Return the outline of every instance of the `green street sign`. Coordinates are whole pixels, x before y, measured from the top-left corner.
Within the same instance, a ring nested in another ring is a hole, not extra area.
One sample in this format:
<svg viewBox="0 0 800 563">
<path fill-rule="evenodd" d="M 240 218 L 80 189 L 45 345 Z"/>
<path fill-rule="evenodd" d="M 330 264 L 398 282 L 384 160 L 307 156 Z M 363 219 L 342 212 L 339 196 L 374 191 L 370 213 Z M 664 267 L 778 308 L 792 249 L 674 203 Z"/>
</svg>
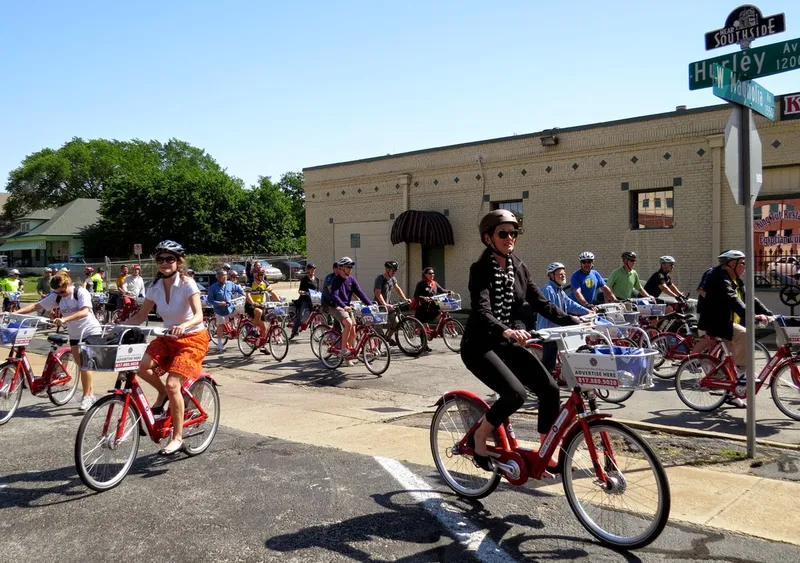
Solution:
<svg viewBox="0 0 800 563">
<path fill-rule="evenodd" d="M 775 120 L 775 99 L 773 94 L 754 81 L 746 80 L 738 80 L 738 76 L 730 70 L 716 63 L 712 65 L 713 91 L 714 95 L 724 99 L 750 108 L 771 120 Z"/>
<path fill-rule="evenodd" d="M 361 247 L 360 242 L 360 233 L 351 233 L 350 236 L 350 247 L 353 249 L 357 249 Z"/>
<path fill-rule="evenodd" d="M 690 63 L 689 68 L 689 89 L 693 90 L 712 87 L 713 80 L 711 66 L 716 63 L 735 72 L 740 80 L 747 80 L 755 78 L 784 72 L 800 68 L 800 38 L 799 38 L 755 48 L 748 49 L 709 59 Z"/>
</svg>

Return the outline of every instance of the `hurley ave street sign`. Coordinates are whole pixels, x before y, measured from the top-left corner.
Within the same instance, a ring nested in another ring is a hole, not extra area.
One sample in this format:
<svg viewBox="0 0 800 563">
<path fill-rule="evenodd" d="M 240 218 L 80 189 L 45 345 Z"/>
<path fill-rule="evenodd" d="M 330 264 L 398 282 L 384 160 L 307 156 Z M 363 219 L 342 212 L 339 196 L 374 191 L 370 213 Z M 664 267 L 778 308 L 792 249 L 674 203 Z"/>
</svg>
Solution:
<svg viewBox="0 0 800 563">
<path fill-rule="evenodd" d="M 763 16 L 759 8 L 753 5 L 743 5 L 733 10 L 726 20 L 724 28 L 709 32 L 705 34 L 705 46 L 706 50 L 723 47 L 738 43 L 742 44 L 746 43 L 745 47 L 749 46 L 749 42 L 757 38 L 778 33 L 785 31 L 785 15 L 781 13 L 770 16 Z"/>
<path fill-rule="evenodd" d="M 775 120 L 775 98 L 773 94 L 754 81 L 745 80 L 739 81 L 736 74 L 730 70 L 715 63 L 712 67 L 713 85 L 713 94 L 729 101 L 749 107 L 771 120 Z"/>
<path fill-rule="evenodd" d="M 800 68 L 800 38 L 789 40 L 760 47 L 731 53 L 718 57 L 690 63 L 689 68 L 689 89 L 693 90 L 711 87 L 713 83 L 711 66 L 716 63 L 733 71 L 738 75 L 739 80 L 747 80 L 793 70 Z"/>
</svg>

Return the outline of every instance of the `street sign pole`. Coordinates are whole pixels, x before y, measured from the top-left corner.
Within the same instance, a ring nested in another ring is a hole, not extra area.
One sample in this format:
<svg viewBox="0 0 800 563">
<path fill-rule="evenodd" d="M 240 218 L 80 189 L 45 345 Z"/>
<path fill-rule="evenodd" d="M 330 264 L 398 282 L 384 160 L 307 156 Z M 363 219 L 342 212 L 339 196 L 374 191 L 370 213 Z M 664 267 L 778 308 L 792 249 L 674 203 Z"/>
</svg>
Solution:
<svg viewBox="0 0 800 563">
<path fill-rule="evenodd" d="M 746 417 L 747 456 L 754 459 L 756 451 L 755 372 L 754 352 L 755 348 L 754 280 L 754 267 L 753 216 L 753 203 L 751 199 L 750 148 L 750 125 L 752 117 L 752 111 L 747 107 L 740 105 L 738 108 L 741 113 L 741 125 L 739 133 L 740 157 L 740 169 L 739 180 L 741 184 L 742 203 L 744 206 L 746 267 L 745 272 L 745 307 L 746 344 L 747 348 L 746 377 L 746 392 L 747 396 Z"/>
</svg>

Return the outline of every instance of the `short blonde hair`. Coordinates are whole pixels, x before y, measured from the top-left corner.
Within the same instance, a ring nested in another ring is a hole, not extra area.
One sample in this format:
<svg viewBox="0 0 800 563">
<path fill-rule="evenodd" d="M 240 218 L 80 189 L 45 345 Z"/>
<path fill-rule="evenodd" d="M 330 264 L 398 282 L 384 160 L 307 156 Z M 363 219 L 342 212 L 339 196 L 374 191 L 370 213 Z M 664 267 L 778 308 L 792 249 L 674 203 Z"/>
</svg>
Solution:
<svg viewBox="0 0 800 563">
<path fill-rule="evenodd" d="M 71 278 L 68 272 L 59 271 L 51 278 L 49 282 L 51 289 L 55 290 L 67 287 L 73 283 Z"/>
</svg>

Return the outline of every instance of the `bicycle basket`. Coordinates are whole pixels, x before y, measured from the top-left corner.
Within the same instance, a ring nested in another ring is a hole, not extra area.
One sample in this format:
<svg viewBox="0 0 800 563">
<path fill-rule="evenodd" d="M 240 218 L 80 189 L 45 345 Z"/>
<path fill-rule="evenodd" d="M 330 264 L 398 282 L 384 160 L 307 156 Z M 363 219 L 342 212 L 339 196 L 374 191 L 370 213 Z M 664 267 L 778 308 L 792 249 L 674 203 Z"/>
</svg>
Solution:
<svg viewBox="0 0 800 563">
<path fill-rule="evenodd" d="M 10 347 L 21 346 L 25 346 L 29 345 L 36 331 L 36 327 L 21 327 L 19 323 L 12 322 L 0 327 L 0 345 Z"/>
<path fill-rule="evenodd" d="M 137 329 L 114 327 L 109 331 L 99 335 L 90 335 L 83 338 L 80 344 L 80 350 L 81 364 L 87 371 L 110 372 L 129 371 L 137 368 L 145 352 L 147 346 L 144 334 Z"/>
<path fill-rule="evenodd" d="M 441 311 L 456 311 L 461 309 L 462 298 L 457 293 L 451 296 L 447 294 L 440 294 L 432 297 L 432 300 L 438 304 Z"/>
<path fill-rule="evenodd" d="M 358 308 L 354 308 L 354 313 L 363 325 L 381 325 L 386 324 L 388 317 L 387 311 L 379 305 L 375 304 L 374 305 L 366 306 Z"/>
<path fill-rule="evenodd" d="M 280 302 L 268 301 L 263 304 L 264 314 L 267 319 L 271 319 L 282 316 L 286 315 L 285 303 Z"/>
<path fill-rule="evenodd" d="M 640 316 L 663 316 L 665 313 L 666 305 L 660 304 L 649 303 L 647 304 L 637 304 L 638 312 Z"/>
<path fill-rule="evenodd" d="M 563 363 L 571 373 L 577 384 L 585 388 L 635 390 L 653 387 L 652 374 L 653 357 L 660 352 L 655 350 L 627 347 L 596 346 L 592 349 L 592 353 L 568 352 L 562 352 Z"/>
<path fill-rule="evenodd" d="M 309 290 L 309 295 L 312 305 L 321 305 L 322 296 L 321 292 L 313 290 Z"/>
<path fill-rule="evenodd" d="M 800 346 L 800 317 L 791 317 L 777 316 L 773 322 L 776 332 L 776 343 L 780 346 L 789 345 L 796 346 Z"/>
<path fill-rule="evenodd" d="M 239 297 L 232 297 L 231 304 L 234 308 L 234 312 L 239 314 L 244 313 L 244 310 L 246 299 L 243 295 Z"/>
<path fill-rule="evenodd" d="M 106 302 L 107 300 L 107 296 L 105 293 L 99 292 L 95 292 L 91 293 L 91 299 L 93 304 L 102 304 Z"/>
</svg>

